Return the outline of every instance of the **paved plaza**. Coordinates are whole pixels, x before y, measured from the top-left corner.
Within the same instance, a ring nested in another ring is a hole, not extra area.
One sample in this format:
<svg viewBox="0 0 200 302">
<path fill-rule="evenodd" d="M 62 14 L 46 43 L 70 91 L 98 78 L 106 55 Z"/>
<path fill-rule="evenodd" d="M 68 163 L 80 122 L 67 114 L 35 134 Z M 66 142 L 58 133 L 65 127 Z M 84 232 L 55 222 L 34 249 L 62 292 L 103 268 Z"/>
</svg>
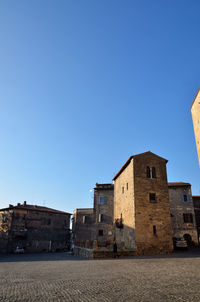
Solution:
<svg viewBox="0 0 200 302">
<path fill-rule="evenodd" d="M 114 301 L 118 302 L 123 301 L 152 301 L 157 302 L 162 301 L 200 301 L 200 250 L 189 252 L 174 253 L 168 256 L 157 256 L 137 257 L 126 259 L 118 259 L 86 260 L 71 256 L 66 253 L 19 255 L 8 255 L 0 256 L 0 301 L 18 302 L 63 301 L 87 302 L 94 301 L 105 302 Z"/>
</svg>

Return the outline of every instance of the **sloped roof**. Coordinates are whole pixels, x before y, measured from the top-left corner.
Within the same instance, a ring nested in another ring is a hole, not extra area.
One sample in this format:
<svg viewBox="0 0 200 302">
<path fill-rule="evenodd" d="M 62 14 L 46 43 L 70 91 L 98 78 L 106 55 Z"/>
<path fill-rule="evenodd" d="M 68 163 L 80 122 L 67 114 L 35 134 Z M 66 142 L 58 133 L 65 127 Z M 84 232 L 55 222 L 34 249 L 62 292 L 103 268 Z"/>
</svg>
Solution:
<svg viewBox="0 0 200 302">
<path fill-rule="evenodd" d="M 12 205 L 7 208 L 0 209 L 0 211 L 8 210 L 12 210 L 14 209 L 19 210 L 17 209 L 22 210 L 26 210 L 35 211 L 51 213 L 56 214 L 61 214 L 65 215 L 67 214 L 71 215 L 71 214 L 67 212 L 61 211 L 46 207 L 42 206 L 34 205 L 24 204 L 20 204 L 16 206 L 12 206 Z"/>
<path fill-rule="evenodd" d="M 166 161 L 166 163 L 169 161 L 155 154 L 150 151 L 148 151 L 143 153 L 142 153 L 131 156 L 129 158 L 121 168 L 116 174 L 113 178 L 114 181 L 125 169 L 129 164 L 132 159 L 137 157 L 142 156 L 149 153 L 161 159 Z"/>
<path fill-rule="evenodd" d="M 180 182 L 168 182 L 168 184 L 169 188 L 171 186 L 191 186 L 191 184 L 190 183 Z"/>
</svg>

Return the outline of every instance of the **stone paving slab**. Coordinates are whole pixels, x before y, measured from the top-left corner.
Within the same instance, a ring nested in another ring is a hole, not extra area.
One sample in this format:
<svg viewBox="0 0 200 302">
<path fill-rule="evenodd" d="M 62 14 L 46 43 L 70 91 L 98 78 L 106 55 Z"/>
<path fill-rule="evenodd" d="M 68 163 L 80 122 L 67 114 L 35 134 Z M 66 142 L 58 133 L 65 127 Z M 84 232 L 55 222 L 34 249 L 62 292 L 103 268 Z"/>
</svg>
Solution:
<svg viewBox="0 0 200 302">
<path fill-rule="evenodd" d="M 96 301 L 100 302 L 121 301 L 143 301 L 147 302 L 152 301 L 156 302 L 163 301 L 191 301 L 200 302 L 200 251 L 193 253 L 187 252 L 164 256 L 160 256 L 136 257 L 128 259 L 115 259 L 87 260 L 71 256 L 65 253 L 25 255 L 12 255 L 0 256 L 0 301 L 11 302 L 39 302 L 44 301 L 55 302 L 72 301 L 77 302 L 81 301 L 86 302 Z"/>
</svg>

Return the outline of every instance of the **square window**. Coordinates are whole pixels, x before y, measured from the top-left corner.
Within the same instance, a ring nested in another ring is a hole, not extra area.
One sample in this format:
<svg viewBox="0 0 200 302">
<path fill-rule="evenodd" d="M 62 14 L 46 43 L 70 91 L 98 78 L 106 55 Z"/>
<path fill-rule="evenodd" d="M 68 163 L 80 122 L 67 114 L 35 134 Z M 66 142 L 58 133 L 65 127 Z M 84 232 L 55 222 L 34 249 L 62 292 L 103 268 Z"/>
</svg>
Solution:
<svg viewBox="0 0 200 302">
<path fill-rule="evenodd" d="M 89 216 L 83 216 L 83 223 L 85 224 L 89 223 Z"/>
<path fill-rule="evenodd" d="M 193 215 L 190 213 L 184 213 L 183 216 L 184 223 L 193 223 Z"/>
<path fill-rule="evenodd" d="M 149 196 L 149 201 L 153 203 L 157 202 L 156 201 L 156 194 L 154 193 L 150 193 Z"/>
<path fill-rule="evenodd" d="M 103 236 L 103 230 L 99 230 L 98 234 L 99 236 Z"/>
<path fill-rule="evenodd" d="M 107 203 L 107 198 L 104 196 L 99 196 L 98 200 L 98 204 L 103 205 Z"/>
</svg>

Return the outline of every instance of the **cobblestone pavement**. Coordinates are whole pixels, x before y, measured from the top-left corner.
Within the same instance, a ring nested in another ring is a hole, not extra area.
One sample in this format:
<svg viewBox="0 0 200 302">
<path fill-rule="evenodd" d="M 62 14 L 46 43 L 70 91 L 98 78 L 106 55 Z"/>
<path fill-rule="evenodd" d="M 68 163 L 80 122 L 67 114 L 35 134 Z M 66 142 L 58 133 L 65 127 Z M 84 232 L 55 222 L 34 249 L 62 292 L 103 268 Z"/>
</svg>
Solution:
<svg viewBox="0 0 200 302">
<path fill-rule="evenodd" d="M 200 301 L 200 250 L 193 252 L 176 253 L 169 256 L 158 256 L 138 257 L 126 259 L 118 259 L 86 260 L 71 256 L 65 253 L 25 255 L 14 255 L 0 256 L 0 301 L 19 302 L 45 301 L 58 302 L 64 301 L 87 302 L 93 301 L 104 302 L 116 301 L 118 302 L 125 301 L 144 301 L 148 302 L 152 301 L 157 302 L 162 301 Z"/>
</svg>

